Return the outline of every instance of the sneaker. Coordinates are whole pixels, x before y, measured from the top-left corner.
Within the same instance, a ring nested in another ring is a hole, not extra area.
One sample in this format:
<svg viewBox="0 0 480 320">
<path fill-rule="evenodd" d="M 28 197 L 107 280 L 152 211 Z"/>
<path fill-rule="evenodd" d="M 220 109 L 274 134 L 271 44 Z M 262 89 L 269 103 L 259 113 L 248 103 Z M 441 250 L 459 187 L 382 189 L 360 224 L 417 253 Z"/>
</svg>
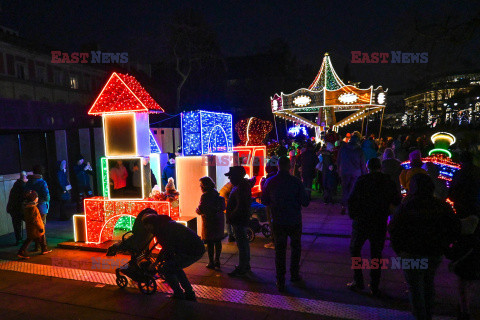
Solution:
<svg viewBox="0 0 480 320">
<path fill-rule="evenodd" d="M 284 292 L 286 291 L 285 280 L 277 280 L 276 285 L 279 292 Z"/>
<path fill-rule="evenodd" d="M 185 300 L 190 301 L 197 301 L 196 296 L 194 291 L 190 291 L 192 292 L 185 292 L 184 297 Z"/>
<path fill-rule="evenodd" d="M 53 251 L 49 249 L 45 249 L 47 250 L 41 252 L 42 255 L 44 255 L 52 252 Z"/>
<path fill-rule="evenodd" d="M 354 281 L 349 283 L 348 282 L 347 286 L 351 291 L 358 292 L 363 290 L 364 289 L 364 285 L 362 284 L 363 285 L 358 284 Z"/>
<path fill-rule="evenodd" d="M 221 268 L 221 264 L 219 260 L 216 260 L 214 264 L 215 268 L 216 268 L 220 269 Z"/>
<path fill-rule="evenodd" d="M 247 272 L 251 270 L 249 270 L 245 268 L 246 269 L 241 269 L 237 267 L 231 272 L 227 274 L 232 277 L 241 276 L 245 275 L 247 273 L 249 273 Z"/>
<path fill-rule="evenodd" d="M 18 258 L 23 259 L 29 259 L 29 256 L 27 255 L 23 252 L 19 252 L 17 255 Z"/>
<path fill-rule="evenodd" d="M 272 241 L 271 243 L 268 243 L 263 246 L 266 248 L 271 249 L 275 249 L 275 245 Z"/>
<path fill-rule="evenodd" d="M 206 266 L 206 268 L 211 269 L 215 269 L 215 264 L 213 262 L 209 262 Z"/>
</svg>

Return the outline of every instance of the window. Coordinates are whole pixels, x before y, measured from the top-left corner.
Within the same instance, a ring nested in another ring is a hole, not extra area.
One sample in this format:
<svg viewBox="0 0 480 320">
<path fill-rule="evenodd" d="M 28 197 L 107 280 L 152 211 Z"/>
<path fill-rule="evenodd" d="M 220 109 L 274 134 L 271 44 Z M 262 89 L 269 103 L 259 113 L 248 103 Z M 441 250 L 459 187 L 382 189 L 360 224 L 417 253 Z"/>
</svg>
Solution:
<svg viewBox="0 0 480 320">
<path fill-rule="evenodd" d="M 78 77 L 76 76 L 70 75 L 69 80 L 71 90 L 72 89 L 79 89 L 79 84 Z"/>
<path fill-rule="evenodd" d="M 62 71 L 58 70 L 54 70 L 54 84 L 58 85 L 62 85 L 63 84 L 62 77 Z"/>
<path fill-rule="evenodd" d="M 44 83 L 46 82 L 46 69 L 43 67 L 38 67 L 37 65 L 36 72 L 36 77 L 37 81 Z"/>
<path fill-rule="evenodd" d="M 26 67 L 25 65 L 21 63 L 17 63 L 16 66 L 16 77 L 20 79 L 25 80 L 26 78 Z"/>
</svg>

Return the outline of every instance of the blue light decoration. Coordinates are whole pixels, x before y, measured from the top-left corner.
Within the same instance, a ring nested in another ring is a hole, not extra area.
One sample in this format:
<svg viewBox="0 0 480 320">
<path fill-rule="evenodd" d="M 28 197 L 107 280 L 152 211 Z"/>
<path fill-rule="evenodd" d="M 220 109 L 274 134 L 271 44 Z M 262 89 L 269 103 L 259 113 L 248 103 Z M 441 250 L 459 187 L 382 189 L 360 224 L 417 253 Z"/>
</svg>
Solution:
<svg viewBox="0 0 480 320">
<path fill-rule="evenodd" d="M 161 153 L 161 151 L 153 135 L 150 130 L 149 134 L 150 148 L 150 153 L 153 154 L 157 153 Z"/>
<path fill-rule="evenodd" d="M 212 153 L 221 153 L 232 152 L 233 148 L 233 122 L 231 114 L 222 113 L 199 110 L 197 111 L 185 112 L 181 114 L 182 142 L 182 150 L 184 156 L 197 156 Z"/>
<path fill-rule="evenodd" d="M 295 127 L 290 127 L 288 130 L 288 134 L 294 137 L 298 136 L 301 132 L 305 137 L 308 137 L 308 134 L 306 128 L 302 126 L 293 126 Z"/>
</svg>

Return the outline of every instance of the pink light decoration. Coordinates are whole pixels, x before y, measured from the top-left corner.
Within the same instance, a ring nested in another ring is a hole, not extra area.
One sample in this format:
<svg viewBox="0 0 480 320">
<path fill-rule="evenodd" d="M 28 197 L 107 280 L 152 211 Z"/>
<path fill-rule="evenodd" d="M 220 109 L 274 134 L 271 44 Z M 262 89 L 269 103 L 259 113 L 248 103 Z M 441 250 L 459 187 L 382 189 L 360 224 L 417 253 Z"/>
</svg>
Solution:
<svg viewBox="0 0 480 320">
<path fill-rule="evenodd" d="M 153 99 L 134 77 L 126 74 L 122 74 L 114 72 L 111 76 L 88 112 L 89 115 L 100 115 L 106 113 L 142 112 L 165 112 Z"/>
<path fill-rule="evenodd" d="M 178 212 L 172 214 L 170 206 L 170 202 L 166 201 L 136 200 L 113 200 L 102 197 L 92 197 L 84 200 L 86 232 L 86 242 L 99 244 L 113 239 L 113 230 L 119 218 L 123 216 L 128 216 L 137 217 L 142 210 L 149 208 L 156 210 L 158 214 L 171 216 L 174 219 L 178 219 Z"/>
</svg>

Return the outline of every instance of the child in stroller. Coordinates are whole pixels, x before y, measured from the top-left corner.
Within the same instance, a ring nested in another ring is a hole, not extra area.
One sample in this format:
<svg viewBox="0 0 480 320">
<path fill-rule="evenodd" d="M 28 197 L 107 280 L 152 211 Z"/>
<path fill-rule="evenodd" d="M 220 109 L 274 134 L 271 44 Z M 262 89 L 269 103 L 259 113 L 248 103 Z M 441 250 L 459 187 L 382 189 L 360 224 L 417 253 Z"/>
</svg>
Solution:
<svg viewBox="0 0 480 320">
<path fill-rule="evenodd" d="M 141 292 L 145 294 L 152 294 L 156 292 L 157 288 L 156 278 L 163 276 L 160 274 L 152 274 L 150 266 L 156 261 L 151 255 L 156 245 L 149 246 L 154 238 L 152 234 L 146 230 L 142 222 L 143 215 L 158 214 L 155 210 L 148 208 L 141 211 L 138 215 L 132 227 L 132 231 L 125 233 L 122 237 L 122 241 L 111 246 L 107 252 L 107 256 L 114 256 L 118 253 L 130 254 L 131 258 L 129 262 L 115 270 L 116 276 L 116 283 L 121 288 L 128 286 L 128 278 L 136 282 Z"/>
<path fill-rule="evenodd" d="M 266 207 L 260 203 L 259 203 L 254 199 L 251 204 L 250 211 L 251 209 L 251 216 L 247 228 L 247 237 L 249 240 L 249 242 L 253 242 L 255 238 L 255 234 L 261 232 L 268 239 L 271 235 L 271 231 L 270 226 L 268 222 L 267 216 Z"/>
</svg>

